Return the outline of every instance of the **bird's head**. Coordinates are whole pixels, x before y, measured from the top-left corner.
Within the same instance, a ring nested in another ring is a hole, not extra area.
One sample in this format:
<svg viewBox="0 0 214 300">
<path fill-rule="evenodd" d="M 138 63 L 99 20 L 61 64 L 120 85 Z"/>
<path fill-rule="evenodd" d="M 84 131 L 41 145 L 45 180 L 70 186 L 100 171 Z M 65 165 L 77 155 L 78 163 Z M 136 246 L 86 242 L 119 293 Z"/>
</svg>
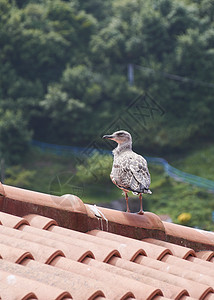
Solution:
<svg viewBox="0 0 214 300">
<path fill-rule="evenodd" d="M 132 142 L 132 138 L 130 134 L 126 131 L 122 130 L 114 132 L 112 135 L 104 135 L 103 138 L 108 139 L 110 139 L 118 143 L 119 144 L 127 143 L 131 143 Z"/>
</svg>

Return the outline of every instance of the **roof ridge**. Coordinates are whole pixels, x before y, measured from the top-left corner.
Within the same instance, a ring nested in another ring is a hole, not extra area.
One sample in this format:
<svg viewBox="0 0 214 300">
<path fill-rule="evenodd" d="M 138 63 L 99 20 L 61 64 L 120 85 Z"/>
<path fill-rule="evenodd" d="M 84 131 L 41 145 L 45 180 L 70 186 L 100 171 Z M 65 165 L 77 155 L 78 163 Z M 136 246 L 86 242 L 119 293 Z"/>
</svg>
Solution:
<svg viewBox="0 0 214 300">
<path fill-rule="evenodd" d="M 171 223 L 164 222 L 156 215 L 150 212 L 146 212 L 142 215 L 123 212 L 96 206 L 84 204 L 82 200 L 76 196 L 72 195 L 57 196 L 41 193 L 6 185 L 0 184 L 0 192 L 2 200 L 0 203 L 0 210 L 5 213 L 9 213 L 15 216 L 21 217 L 20 224 L 15 222 L 15 218 L 12 222 L 18 227 L 24 224 L 29 224 L 28 219 L 22 216 L 33 214 L 35 211 L 39 214 L 49 218 L 49 221 L 44 221 L 44 230 L 54 224 L 59 224 L 60 226 L 78 230 L 84 232 L 97 228 L 106 231 L 123 235 L 137 239 L 152 238 L 191 248 L 195 251 L 207 250 L 214 251 L 214 233 L 209 232 Z M 4 223 L 7 221 L 2 217 Z"/>
</svg>

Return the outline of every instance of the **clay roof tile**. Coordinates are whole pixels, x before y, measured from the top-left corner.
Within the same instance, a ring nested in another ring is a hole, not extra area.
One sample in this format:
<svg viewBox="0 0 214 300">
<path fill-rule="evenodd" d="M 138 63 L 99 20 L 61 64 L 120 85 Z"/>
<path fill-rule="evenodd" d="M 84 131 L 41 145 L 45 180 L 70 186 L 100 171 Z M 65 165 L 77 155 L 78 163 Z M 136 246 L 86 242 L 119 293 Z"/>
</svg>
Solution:
<svg viewBox="0 0 214 300">
<path fill-rule="evenodd" d="M 31 203 L 40 205 L 61 208 L 68 208 L 72 211 L 84 213 L 86 213 L 86 209 L 81 199 L 74 195 L 65 195 L 60 197 L 52 195 L 32 191 L 10 186 L 8 185 L 2 185 L 2 192 L 5 197 L 5 199 L 9 199 L 23 202 L 27 203 Z"/>
<path fill-rule="evenodd" d="M 35 281 L 27 277 L 27 278 L 22 276 L 19 272 L 20 268 L 26 269 L 21 266 L 16 264 L 12 264 L 5 261 L 1 261 L 0 264 L 1 268 L 0 273 L 1 281 L 4 285 L 4 287 L 0 286 L 1 299 L 30 299 L 30 297 L 36 298 L 43 300 L 60 300 L 66 297 L 71 299 L 70 293 L 59 288 L 55 287 L 51 287 L 41 282 Z M 10 298 L 10 292 L 15 292 L 16 297 Z"/>
<path fill-rule="evenodd" d="M 0 272 L 14 275 L 23 291 L 23 299 L 67 299 L 94 300 L 109 299 L 178 300 L 214 300 L 214 272 L 213 267 L 214 233 L 164 222 L 156 215 L 148 212 L 141 216 L 85 204 L 77 197 L 73 195 L 66 195 L 59 197 L 25 190 L 0 184 L 0 223 Z M 8 288 L 8 283 L 4 282 L 0 286 L 0 297 L 13 299 L 15 294 L 13 287 Z M 4 294 L 7 289 L 8 295 Z"/>
<path fill-rule="evenodd" d="M 147 267 L 138 264 L 134 264 L 130 262 L 115 258 L 112 258 L 110 262 L 117 266 L 133 271 L 137 272 L 140 274 L 145 275 L 150 278 L 160 279 L 162 282 L 181 287 L 184 289 L 186 289 L 193 298 L 197 298 L 198 297 L 202 299 L 207 294 L 213 290 L 212 288 L 206 285 L 198 283 L 196 283 L 193 281 L 176 276 L 171 274 L 170 276 L 166 273 Z"/>
<path fill-rule="evenodd" d="M 165 231 L 164 226 L 160 218 L 156 215 L 150 212 L 146 212 L 142 215 L 132 214 L 115 210 L 110 209 L 86 204 L 85 206 L 89 217 L 96 217 L 97 215 L 98 214 L 104 217 L 103 219 L 108 221 L 109 222 L 118 222 L 118 220 L 120 224 L 129 224 L 129 226 L 133 226 L 141 228 L 142 227 L 145 229 L 154 229 L 162 231 Z"/>
<path fill-rule="evenodd" d="M 182 268 L 182 260 L 180 266 L 177 266 L 172 264 L 164 263 L 163 261 L 159 261 L 143 256 L 139 256 L 135 261 L 135 262 L 143 265 L 149 267 L 151 267 L 157 270 L 162 271 L 166 273 L 171 274 L 197 282 L 202 283 L 209 286 L 213 286 L 214 284 L 214 279 L 210 276 L 204 274 L 200 274 L 200 276 L 198 276 L 198 272 L 195 272 L 190 270 L 186 268 Z"/>
<path fill-rule="evenodd" d="M 212 261 L 212 260 L 214 257 L 214 251 L 199 251 L 201 252 L 196 252 L 196 257 L 197 257 L 204 260 L 208 261 Z M 214 260 L 213 261 L 214 263 Z"/>
<path fill-rule="evenodd" d="M 94 254 L 95 258 L 101 261 L 107 261 L 113 256 L 120 256 L 120 254 L 117 249 L 116 249 L 109 244 L 108 246 L 99 245 L 99 246 L 93 243 L 83 239 L 79 239 L 72 236 L 72 230 L 70 233 L 70 237 L 66 236 L 56 233 L 50 231 L 42 230 L 29 226 L 23 226 L 19 228 L 23 232 L 23 236 L 27 239 L 33 239 L 37 240 L 41 243 L 55 247 L 60 247 L 64 252 L 66 257 L 76 260 L 80 261 L 79 253 L 73 250 L 77 247 L 90 251 Z M 81 259 L 85 258 L 81 256 Z"/>
<path fill-rule="evenodd" d="M 99 289 L 103 287 L 102 283 L 98 286 L 97 282 L 89 278 L 70 273 L 70 278 L 59 276 L 57 269 L 55 269 L 51 266 L 28 259 L 24 260 L 21 265 L 13 264 L 9 262 L 5 261 L 0 261 L 0 266 L 3 271 L 9 272 L 21 277 L 37 281 L 36 282 L 35 287 L 37 290 L 42 284 L 42 290 L 45 297 L 39 297 L 37 298 L 46 300 L 51 299 L 51 300 L 55 299 L 54 293 L 57 291 L 63 291 L 64 294 L 62 298 L 58 299 L 64 299 L 64 297 L 71 297 L 75 299 L 94 299 L 98 296 L 104 296 L 104 293 Z"/>
<path fill-rule="evenodd" d="M 162 292 L 158 289 L 147 285 L 142 282 L 140 283 L 137 281 L 130 278 L 125 277 L 115 273 L 110 272 L 101 268 L 89 265 L 83 263 L 81 264 L 77 262 L 71 260 L 67 260 L 64 258 L 58 257 L 52 261 L 51 265 L 55 266 L 61 269 L 66 270 L 65 274 L 68 274 L 65 276 L 69 276 L 69 273 L 66 271 L 70 271 L 81 275 L 86 276 L 102 282 L 108 285 L 114 286 L 115 282 L 117 282 L 117 289 L 123 288 L 121 289 L 132 291 L 136 298 L 140 300 L 151 298 L 155 295 L 162 295 Z"/>
<path fill-rule="evenodd" d="M 2 183 L 0 181 L 0 195 L 3 196 L 5 195 L 4 187 Z"/>
<path fill-rule="evenodd" d="M 166 235 L 174 237 L 175 240 L 180 240 L 178 239 L 187 240 L 192 242 L 196 242 L 200 241 L 200 243 L 209 245 L 213 245 L 211 244 L 214 243 L 214 234 L 208 233 L 192 228 L 185 226 L 175 224 L 163 221 L 164 226 Z"/>
<path fill-rule="evenodd" d="M 170 255 L 166 255 L 160 260 L 167 263 L 171 265 L 171 264 L 177 266 L 184 268 L 182 269 L 190 270 L 197 273 L 200 272 L 200 274 L 203 274 L 209 276 L 214 276 L 214 270 L 210 268 L 205 267 L 201 265 L 200 266 L 196 263 L 192 263 L 192 262 L 187 260 L 181 259 L 177 257 Z"/>
<path fill-rule="evenodd" d="M 195 251 L 192 249 L 178 245 L 163 241 L 155 239 L 149 238 L 142 240 L 145 241 L 149 243 L 157 245 L 168 248 L 172 253 L 174 255 L 181 258 L 185 259 L 189 256 L 196 256 Z"/>
<path fill-rule="evenodd" d="M 36 260 L 42 261 L 48 263 L 55 257 L 59 255 L 62 256 L 66 256 L 73 259 L 77 260 L 81 260 L 87 256 L 94 257 L 91 251 L 86 248 L 78 247 L 74 242 L 71 248 L 68 243 L 64 242 L 58 241 L 60 240 L 47 238 L 47 234 L 48 232 L 44 230 L 40 230 L 29 226 L 26 227 L 35 232 L 37 229 L 42 235 L 33 234 L 30 232 L 25 232 L 21 231 L 21 228 L 25 228 L 26 225 L 22 225 L 19 230 L 17 230 L 2 226 L 0 226 L 0 234 L 6 234 L 8 239 L 9 237 L 18 239 L 22 245 L 29 244 L 33 248 L 31 252 Z M 37 248 L 38 253 L 35 253 Z"/>
<path fill-rule="evenodd" d="M 203 300 L 214 300 L 214 293 L 210 293 L 206 295 L 206 298 L 205 296 Z"/>
<path fill-rule="evenodd" d="M 0 212 L 0 220 L 2 225 L 13 228 L 17 228 L 23 224 L 27 224 L 29 225 L 28 221 L 26 219 L 9 214 L 2 212 Z"/>
<path fill-rule="evenodd" d="M 129 260 L 134 261 L 137 256 L 141 254 L 142 255 L 146 255 L 145 251 L 137 245 L 134 243 L 128 242 L 130 243 L 121 243 L 117 241 L 111 241 L 111 243 L 107 240 L 106 239 L 97 237 L 92 235 L 88 235 L 77 231 L 71 230 L 57 226 L 51 226 L 51 227 L 47 229 L 52 232 L 72 238 L 76 238 L 82 240 L 90 242 L 88 243 L 93 243 L 97 245 L 97 247 L 100 245 L 108 248 L 110 245 L 116 249 L 120 254 L 122 258 Z M 104 260 L 107 261 L 107 259 Z"/>
<path fill-rule="evenodd" d="M 207 238 L 208 238 L 211 243 L 214 243 L 214 232 L 212 231 L 208 231 L 197 229 L 196 229 L 201 235 Z"/>
<path fill-rule="evenodd" d="M 5 231 L 4 234 L 0 233 L 0 239 L 0 243 L 6 245 L 16 248 L 22 249 L 31 253 L 34 258 L 39 261 L 45 263 L 49 263 L 54 257 L 59 256 L 64 256 L 64 253 L 59 249 L 57 249 L 45 246 L 38 245 L 37 243 L 30 241 L 19 239 L 18 237 L 16 238 L 12 236 L 7 235 L 7 231 Z M 1 233 L 1 227 L 3 226 L 0 226 L 0 231 Z"/>
<path fill-rule="evenodd" d="M 111 233 L 98 230 L 93 230 L 89 232 L 88 233 L 88 234 L 107 239 L 111 241 L 116 241 L 123 244 L 123 243 L 126 244 L 127 243 L 134 244 L 141 249 L 143 249 L 147 256 L 157 259 L 160 259 L 167 254 L 172 254 L 170 250 L 164 247 L 158 246 L 159 245 L 154 245 L 152 248 L 149 243 L 142 241 L 140 241 L 126 237 L 120 236 L 121 235 L 116 235 Z"/>
<path fill-rule="evenodd" d="M 0 246 L 0 254 L 3 259 L 16 263 L 21 263 L 25 258 L 29 258 L 33 259 L 33 257 L 31 253 L 25 250 L 17 248 L 12 247 L 1 243 Z"/>
<path fill-rule="evenodd" d="M 53 219 L 45 217 L 40 215 L 30 214 L 23 217 L 29 222 L 27 223 L 31 225 L 31 226 L 42 229 L 47 229 L 51 226 L 54 225 L 58 225 L 56 221 Z"/>
<path fill-rule="evenodd" d="M 0 289 L 0 299 L 14 299 L 31 300 L 38 299 L 36 295 L 31 290 L 26 288 L 27 287 L 21 286 L 21 287 L 14 284 L 12 287 L 10 283 L 9 284 L 8 281 L 9 278 L 9 283 L 12 278 L 12 280 L 16 277 L 12 274 L 10 274 L 3 272 L 0 271 L 1 280 Z M 21 281 L 20 279 L 19 282 Z"/>
<path fill-rule="evenodd" d="M 156 296 L 151 300 L 168 300 L 170 299 L 162 296 Z"/>
<path fill-rule="evenodd" d="M 161 279 L 155 279 L 151 277 L 148 277 L 141 272 L 141 275 L 138 271 L 139 267 L 137 264 L 116 258 L 113 258 L 106 264 L 97 261 L 89 258 L 84 259 L 84 263 L 90 266 L 94 266 L 101 269 L 102 270 L 106 270 L 112 273 L 121 275 L 126 277 L 131 278 L 145 285 L 149 285 L 157 288 L 161 290 L 162 291 L 164 296 L 167 297 L 174 299 L 178 299 L 182 295 L 188 295 L 188 292 L 184 289 L 180 287 L 175 286 L 165 282 L 161 281 Z"/>
<path fill-rule="evenodd" d="M 56 285 L 60 287 L 66 287 L 73 297 L 75 299 L 89 299 L 93 294 L 93 300 L 96 296 L 94 295 L 101 296 L 105 295 L 111 299 L 125 299 L 129 297 L 134 297 L 133 293 L 129 289 L 129 287 L 122 287 L 117 284 L 117 289 L 114 289 L 112 285 L 102 281 L 91 277 L 87 275 L 87 268 L 85 274 L 80 272 L 75 268 L 69 272 L 59 268 L 54 268 L 54 274 L 53 271 L 53 267 L 48 265 L 42 264 L 32 260 L 26 260 L 25 265 L 31 270 L 36 272 L 40 272 L 46 276 L 48 275 L 48 280 L 52 281 L 52 284 Z M 81 268 L 82 263 L 77 263 L 78 268 Z"/>
<path fill-rule="evenodd" d="M 183 296 L 178 300 L 194 300 L 196 299 L 188 296 Z"/>
<path fill-rule="evenodd" d="M 195 263 L 199 265 L 197 266 L 202 266 L 206 268 L 211 269 L 209 268 L 213 269 L 213 270 L 214 271 L 213 267 L 213 266 L 212 262 L 203 260 L 196 257 L 192 257 L 190 256 L 186 258 L 188 259 L 187 260 Z M 214 272 L 213 273 L 214 276 Z"/>
</svg>

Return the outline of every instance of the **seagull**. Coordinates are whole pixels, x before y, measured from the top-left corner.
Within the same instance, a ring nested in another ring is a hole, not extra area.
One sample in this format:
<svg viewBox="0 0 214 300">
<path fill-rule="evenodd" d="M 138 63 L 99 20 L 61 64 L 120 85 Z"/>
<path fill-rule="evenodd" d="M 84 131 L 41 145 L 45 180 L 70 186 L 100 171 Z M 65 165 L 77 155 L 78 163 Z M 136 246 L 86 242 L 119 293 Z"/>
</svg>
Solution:
<svg viewBox="0 0 214 300">
<path fill-rule="evenodd" d="M 126 212 L 130 212 L 128 201 L 128 192 L 132 192 L 135 194 L 139 195 L 140 205 L 140 210 L 137 214 L 144 214 L 143 209 L 142 198 L 142 194 L 152 194 L 149 188 L 151 182 L 150 175 L 147 164 L 147 161 L 140 155 L 132 151 L 132 139 L 131 134 L 123 130 L 118 131 L 110 135 L 104 135 L 103 138 L 108 139 L 115 141 L 118 145 L 112 152 L 114 157 L 112 169 L 110 176 L 113 183 L 119 188 L 124 191 L 126 200 L 127 210 Z"/>
</svg>

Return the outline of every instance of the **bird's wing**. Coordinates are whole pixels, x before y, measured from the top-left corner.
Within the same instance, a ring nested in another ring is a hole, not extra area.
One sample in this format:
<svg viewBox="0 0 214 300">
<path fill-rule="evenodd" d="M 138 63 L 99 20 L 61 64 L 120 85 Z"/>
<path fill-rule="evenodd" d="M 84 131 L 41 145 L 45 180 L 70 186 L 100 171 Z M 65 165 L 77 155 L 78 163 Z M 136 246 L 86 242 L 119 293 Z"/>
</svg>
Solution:
<svg viewBox="0 0 214 300">
<path fill-rule="evenodd" d="M 148 189 L 151 182 L 150 175 L 147 164 L 147 161 L 141 156 L 137 154 L 136 154 L 135 158 L 131 160 L 130 165 L 130 169 L 136 181 L 138 182 L 140 190 L 146 188 L 144 189 Z"/>
<path fill-rule="evenodd" d="M 141 156 L 133 152 L 129 153 L 125 153 L 118 158 L 114 161 L 113 167 L 111 175 L 111 178 L 114 184 L 115 184 L 120 188 L 130 190 L 134 192 L 142 192 L 145 190 L 143 189 L 148 189 L 150 184 L 150 175 L 148 169 L 146 160 Z"/>
</svg>

